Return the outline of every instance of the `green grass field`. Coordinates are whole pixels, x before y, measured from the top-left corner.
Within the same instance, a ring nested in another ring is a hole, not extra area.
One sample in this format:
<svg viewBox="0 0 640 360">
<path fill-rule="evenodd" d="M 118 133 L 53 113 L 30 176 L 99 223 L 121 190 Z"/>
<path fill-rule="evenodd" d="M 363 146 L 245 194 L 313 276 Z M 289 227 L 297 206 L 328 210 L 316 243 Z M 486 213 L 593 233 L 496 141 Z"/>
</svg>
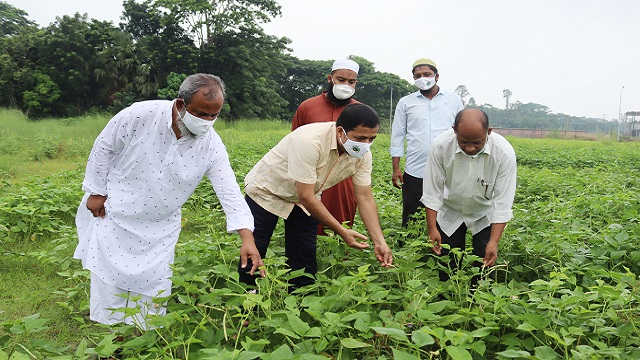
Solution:
<svg viewBox="0 0 640 360">
<path fill-rule="evenodd" d="M 118 346 L 121 358 L 136 359 L 502 359 L 640 359 L 640 249 L 640 195 L 640 144 L 603 141 L 538 140 L 510 138 L 518 156 L 518 186 L 514 214 L 501 243 L 495 282 L 481 282 L 478 290 L 470 291 L 467 283 L 476 270 L 469 265 L 472 256 L 464 257 L 465 268 L 444 284 L 437 281 L 438 263 L 428 247 L 423 223 L 418 222 L 407 229 L 400 229 L 400 192 L 390 184 L 389 136 L 381 133 L 372 148 L 374 155 L 374 192 L 387 242 L 395 248 L 395 268 L 381 269 L 370 250 L 360 251 L 347 248 L 333 236 L 319 238 L 319 271 L 317 283 L 292 296 L 286 292 L 288 274 L 284 264 L 283 229 L 277 228 L 266 260 L 268 275 L 261 285 L 261 294 L 248 294 L 237 280 L 236 265 L 240 239 L 224 231 L 224 214 L 210 186 L 203 182 L 183 209 L 183 230 L 178 244 L 168 316 L 151 320 L 161 327 L 134 338 L 129 326 L 102 327 L 88 321 L 88 276 L 77 261 L 70 258 L 77 242 L 74 223 L 85 162 L 94 140 L 109 117 L 104 114 L 71 119 L 30 122 L 17 112 L 0 109 L 0 359 L 87 359 L 111 356 Z M 288 123 L 251 121 L 229 124 L 219 121 L 215 126 L 226 145 L 239 182 L 261 156 L 289 131 Z M 114 345 L 115 335 L 123 335 L 126 341 Z M 357 220 L 354 228 L 364 233 L 362 222 Z M 402 249 L 396 248 L 398 239 L 407 243 Z"/>
</svg>

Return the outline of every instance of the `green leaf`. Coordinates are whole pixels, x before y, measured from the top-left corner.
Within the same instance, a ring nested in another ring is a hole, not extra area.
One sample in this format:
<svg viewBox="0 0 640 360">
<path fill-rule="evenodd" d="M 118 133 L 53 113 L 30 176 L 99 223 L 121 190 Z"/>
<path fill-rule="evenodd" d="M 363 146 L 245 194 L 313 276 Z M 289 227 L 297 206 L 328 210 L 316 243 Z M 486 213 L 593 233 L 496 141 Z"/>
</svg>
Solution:
<svg viewBox="0 0 640 360">
<path fill-rule="evenodd" d="M 362 348 L 371 346 L 370 344 L 351 338 L 344 338 L 346 339 L 341 339 L 341 345 L 347 348 L 353 349 L 354 348 Z"/>
<path fill-rule="evenodd" d="M 281 346 L 271 353 L 271 359 L 283 360 L 286 359 L 293 359 L 293 353 L 287 345 L 283 345 Z"/>
<path fill-rule="evenodd" d="M 387 335 L 397 340 L 406 341 L 408 342 L 408 338 L 405 332 L 399 329 L 383 327 L 371 327 L 371 329 L 380 334 Z"/>
<path fill-rule="evenodd" d="M 536 330 L 536 327 L 527 322 L 525 322 L 517 327 L 518 330 L 529 332 Z"/>
<path fill-rule="evenodd" d="M 560 358 L 560 357 L 551 347 L 544 345 L 545 346 L 541 346 L 534 348 L 534 356 L 539 359 L 544 360 L 551 360 Z"/>
<path fill-rule="evenodd" d="M 289 313 L 287 316 L 290 325 L 293 330 L 299 335 L 305 335 L 310 328 L 310 327 L 307 323 L 303 321 L 297 316 Z"/>
<path fill-rule="evenodd" d="M 292 338 L 296 339 L 300 339 L 300 336 L 288 329 L 284 328 L 279 328 L 275 330 L 274 333 L 279 333 Z"/>
<path fill-rule="evenodd" d="M 529 357 L 530 353 L 526 351 L 522 350 L 515 350 L 512 349 L 508 350 L 496 353 L 498 355 L 503 356 L 509 358 L 516 358 Z"/>
<path fill-rule="evenodd" d="M 394 360 L 420 360 L 420 357 L 411 354 L 397 349 L 392 347 L 393 355 Z"/>
<path fill-rule="evenodd" d="M 416 330 L 418 331 L 414 331 L 411 337 L 412 342 L 420 347 L 426 346 L 427 345 L 431 345 L 435 343 L 435 339 L 429 334 L 425 331 L 421 330 Z"/>
<path fill-rule="evenodd" d="M 485 327 L 474 330 L 470 335 L 473 337 L 478 338 L 485 337 L 493 333 L 494 330 L 496 330 L 495 328 Z"/>
<path fill-rule="evenodd" d="M 472 360 L 472 357 L 468 350 L 464 348 L 457 346 L 447 346 L 446 349 L 447 354 L 449 355 L 451 359 L 456 360 Z"/>
</svg>

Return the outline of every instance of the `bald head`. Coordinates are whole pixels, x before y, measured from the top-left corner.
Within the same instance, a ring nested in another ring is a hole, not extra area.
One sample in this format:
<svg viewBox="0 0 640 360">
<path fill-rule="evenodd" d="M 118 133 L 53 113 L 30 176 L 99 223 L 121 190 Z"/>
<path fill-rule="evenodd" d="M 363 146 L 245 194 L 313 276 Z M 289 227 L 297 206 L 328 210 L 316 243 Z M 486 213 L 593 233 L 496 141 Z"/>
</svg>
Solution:
<svg viewBox="0 0 640 360">
<path fill-rule="evenodd" d="M 484 111 L 477 109 L 463 109 L 457 114 L 455 118 L 453 127 L 457 130 L 458 126 L 463 125 L 461 124 L 466 123 L 471 126 L 474 124 L 479 125 L 486 131 L 489 129 L 489 122 L 488 115 Z"/>
<path fill-rule="evenodd" d="M 488 117 L 486 113 L 477 109 L 464 109 L 457 114 L 455 119 L 453 128 L 456 134 L 459 147 L 466 153 L 469 155 L 474 155 L 480 152 L 486 143 L 488 137 L 491 132 L 489 125 Z"/>
</svg>

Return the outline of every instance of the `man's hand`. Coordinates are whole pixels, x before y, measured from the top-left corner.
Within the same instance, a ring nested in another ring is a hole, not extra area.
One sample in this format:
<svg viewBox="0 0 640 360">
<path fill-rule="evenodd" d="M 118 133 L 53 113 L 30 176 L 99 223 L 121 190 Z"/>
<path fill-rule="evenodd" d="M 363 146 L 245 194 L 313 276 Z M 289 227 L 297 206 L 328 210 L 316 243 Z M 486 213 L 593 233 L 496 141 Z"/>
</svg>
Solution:
<svg viewBox="0 0 640 360">
<path fill-rule="evenodd" d="M 432 251 L 437 255 L 441 255 L 442 245 L 441 247 L 442 241 L 440 232 L 436 229 L 437 230 L 431 231 L 430 230 L 428 235 L 433 245 Z"/>
<path fill-rule="evenodd" d="M 392 266 L 393 258 L 392 253 L 389 247 L 386 243 L 381 244 L 374 244 L 374 252 L 377 259 L 383 267 L 388 268 Z"/>
<path fill-rule="evenodd" d="M 397 188 L 401 188 L 403 183 L 403 172 L 399 169 L 394 169 L 392 175 L 392 182 L 393 186 Z"/>
<path fill-rule="evenodd" d="M 365 242 L 358 242 L 357 239 L 367 240 L 367 237 L 351 229 L 345 229 L 344 234 L 340 235 L 348 246 L 352 248 L 363 249 L 369 247 L 369 244 Z"/>
<path fill-rule="evenodd" d="M 259 270 L 260 274 L 262 278 L 266 277 L 266 273 L 264 269 L 264 265 L 263 261 L 255 244 L 255 240 L 251 231 L 247 229 L 241 229 L 237 231 L 241 238 L 242 244 L 240 250 L 241 266 L 244 270 L 247 266 L 249 258 L 252 262 L 252 266 L 249 272 L 250 275 L 253 275 L 256 270 Z M 262 269 L 258 268 L 262 267 Z"/>
<path fill-rule="evenodd" d="M 485 256 L 483 260 L 484 266 L 489 267 L 494 265 L 497 259 L 498 247 L 498 243 L 494 241 L 489 241 L 486 247 L 485 252 Z"/>
<path fill-rule="evenodd" d="M 91 212 L 94 217 L 99 217 L 104 218 L 106 214 L 106 210 L 103 204 L 107 201 L 107 196 L 97 195 L 90 195 L 87 200 L 86 205 L 87 209 Z"/>
</svg>

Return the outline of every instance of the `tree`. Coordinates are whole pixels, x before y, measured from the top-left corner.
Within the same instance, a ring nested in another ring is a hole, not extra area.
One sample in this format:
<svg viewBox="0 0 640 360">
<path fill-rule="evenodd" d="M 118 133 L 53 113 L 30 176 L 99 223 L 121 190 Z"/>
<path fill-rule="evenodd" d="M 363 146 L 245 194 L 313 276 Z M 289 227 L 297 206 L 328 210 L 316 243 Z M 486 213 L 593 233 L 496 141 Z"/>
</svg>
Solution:
<svg viewBox="0 0 640 360">
<path fill-rule="evenodd" d="M 121 28 L 132 35 L 135 46 L 135 54 L 138 69 L 133 84 L 129 90 L 138 94 L 139 98 L 146 98 L 153 97 L 158 89 L 168 85 L 166 80 L 170 73 L 190 74 L 196 71 L 198 64 L 198 50 L 186 30 L 176 22 L 173 15 L 165 13 L 156 7 L 153 1 L 149 0 L 139 3 L 134 0 L 126 0 L 123 4 L 124 9 L 122 18 L 124 22 L 120 24 Z"/>
<path fill-rule="evenodd" d="M 262 30 L 260 25 L 269 22 L 273 17 L 281 15 L 281 9 L 276 0 L 207 0 L 193 1 L 171 0 L 157 0 L 153 2 L 155 8 L 173 16 L 174 21 L 184 26 L 194 35 L 200 48 L 214 44 L 219 35 L 227 33 L 237 33 L 246 32 L 255 33 Z"/>
<path fill-rule="evenodd" d="M 299 59 L 290 55 L 283 56 L 285 62 L 286 72 L 283 78 L 279 80 L 281 96 L 287 101 L 287 112 L 284 117 L 291 119 L 298 106 L 306 99 L 317 95 L 327 88 L 327 76 L 330 72 L 332 60 L 313 60 Z"/>
<path fill-rule="evenodd" d="M 468 107 L 475 108 L 477 107 L 476 101 L 474 97 L 470 97 L 469 101 L 467 105 Z"/>
<path fill-rule="evenodd" d="M 27 18 L 28 13 L 9 4 L 3 1 L 0 1 L 0 36 L 4 37 L 5 36 L 16 35 L 23 27 L 35 27 L 36 23 Z"/>
<path fill-rule="evenodd" d="M 241 32 L 221 34 L 216 41 L 216 46 L 207 46 L 200 50 L 200 63 L 197 71 L 215 74 L 221 77 L 227 86 L 227 101 L 231 113 L 222 115 L 231 120 L 242 118 L 279 119 L 285 118 L 287 104 L 283 97 L 278 80 L 282 79 L 287 72 L 283 52 L 289 40 L 267 35 L 261 30 L 253 34 L 248 28 Z"/>
<path fill-rule="evenodd" d="M 458 95 L 459 95 L 462 100 L 463 105 L 467 104 L 466 103 L 465 98 L 470 95 L 465 85 L 460 85 L 453 91 Z"/>
<path fill-rule="evenodd" d="M 31 110 L 34 109 L 38 112 L 37 116 L 43 116 L 51 114 L 51 105 L 60 97 L 61 92 L 57 85 L 53 82 L 49 76 L 36 71 L 31 77 L 32 81 L 28 90 L 23 91 L 23 101 L 26 115 L 28 116 Z"/>
<path fill-rule="evenodd" d="M 383 125 L 382 128 L 386 128 L 387 122 L 382 119 L 390 119 L 400 98 L 411 93 L 412 84 L 401 78 L 398 75 L 384 72 L 379 72 L 372 69 L 372 71 L 366 71 L 358 77 L 359 81 L 357 85 L 357 90 L 355 96 L 356 99 L 374 108 L 380 117 Z M 393 94 L 393 99 L 390 95 Z"/>
<path fill-rule="evenodd" d="M 3 106 L 14 107 L 23 109 L 23 91 L 30 89 L 35 68 L 35 63 L 37 59 L 37 49 L 41 46 L 42 40 L 42 32 L 34 27 L 24 27 L 13 35 L 0 37 L 0 102 Z"/>
<path fill-rule="evenodd" d="M 512 97 L 512 92 L 508 89 L 503 89 L 503 98 L 507 99 L 506 100 L 505 109 L 509 109 L 509 102 L 511 95 Z"/>
<path fill-rule="evenodd" d="M 56 17 L 56 21 L 43 30 L 42 46 L 38 47 L 38 55 L 37 68 L 50 77 L 63 92 L 52 108 L 54 114 L 61 116 L 77 115 L 83 113 L 93 106 L 106 104 L 106 100 L 96 77 L 95 69 L 102 65 L 98 55 L 104 48 L 113 42 L 111 34 L 118 30 L 110 22 L 93 20 L 89 21 L 88 16 L 77 13 L 73 16 Z"/>
</svg>

